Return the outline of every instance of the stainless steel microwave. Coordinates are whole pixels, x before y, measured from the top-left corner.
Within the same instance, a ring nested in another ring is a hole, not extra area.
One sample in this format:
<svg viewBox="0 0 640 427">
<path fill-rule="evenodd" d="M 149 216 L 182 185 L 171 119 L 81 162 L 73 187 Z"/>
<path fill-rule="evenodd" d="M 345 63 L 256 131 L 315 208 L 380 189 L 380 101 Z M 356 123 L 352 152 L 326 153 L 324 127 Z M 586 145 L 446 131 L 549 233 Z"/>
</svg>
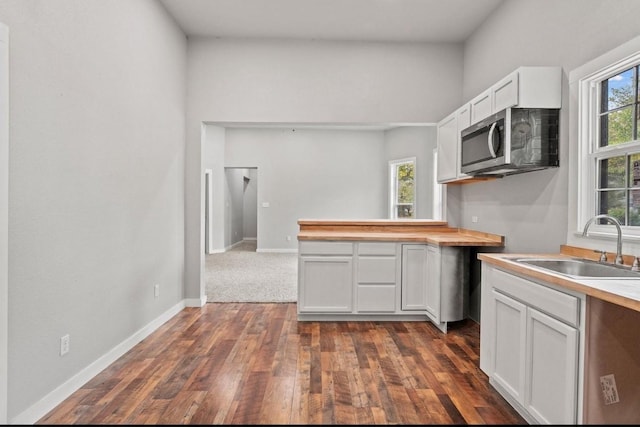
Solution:
<svg viewBox="0 0 640 427">
<path fill-rule="evenodd" d="M 541 109 L 507 108 L 461 131 L 461 172 L 471 175 L 508 175 L 559 166 L 558 145 L 559 121 L 559 109 Z"/>
</svg>

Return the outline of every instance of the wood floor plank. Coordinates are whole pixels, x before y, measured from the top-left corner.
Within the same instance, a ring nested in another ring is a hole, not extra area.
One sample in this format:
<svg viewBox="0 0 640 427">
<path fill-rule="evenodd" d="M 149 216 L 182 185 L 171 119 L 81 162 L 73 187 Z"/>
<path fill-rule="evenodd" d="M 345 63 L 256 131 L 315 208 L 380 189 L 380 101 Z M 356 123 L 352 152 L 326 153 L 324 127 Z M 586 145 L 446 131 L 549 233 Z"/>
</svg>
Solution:
<svg viewBox="0 0 640 427">
<path fill-rule="evenodd" d="M 296 303 L 210 303 L 200 308 L 186 308 L 97 375 L 41 419 L 36 424 L 401 424 L 527 424 L 495 390 L 479 367 L 479 326 L 473 321 L 455 322 L 445 335 L 429 322 L 374 322 L 370 321 L 320 322 L 298 322 Z"/>
<path fill-rule="evenodd" d="M 432 388 L 428 390 L 416 390 L 416 393 L 424 406 L 428 414 L 430 422 L 426 419 L 423 424 L 454 424 L 447 410 L 443 405 L 437 394 Z"/>
<path fill-rule="evenodd" d="M 231 424 L 257 424 L 260 420 L 260 416 L 262 404 L 264 398 L 267 385 L 271 376 L 269 372 L 258 371 L 256 372 L 251 372 L 239 385 L 236 395 L 237 404 L 235 408 L 235 412 Z"/>
<path fill-rule="evenodd" d="M 287 424 L 290 418 L 290 414 L 292 410 L 293 389 L 295 382 L 295 377 L 271 376 L 266 388 L 264 397 L 262 401 L 261 409 L 257 423 L 275 425 Z"/>
<path fill-rule="evenodd" d="M 132 415 L 123 422 L 118 422 L 118 424 L 162 424 L 165 422 L 163 416 L 162 416 L 168 405 L 172 402 L 169 400 L 162 400 L 150 399 L 147 401 L 143 401 Z"/>
<path fill-rule="evenodd" d="M 482 424 L 484 421 L 469 398 L 462 386 L 461 382 L 455 380 L 449 372 L 443 372 L 436 374 L 447 393 L 447 397 L 453 404 L 464 420 L 464 424 Z"/>
</svg>

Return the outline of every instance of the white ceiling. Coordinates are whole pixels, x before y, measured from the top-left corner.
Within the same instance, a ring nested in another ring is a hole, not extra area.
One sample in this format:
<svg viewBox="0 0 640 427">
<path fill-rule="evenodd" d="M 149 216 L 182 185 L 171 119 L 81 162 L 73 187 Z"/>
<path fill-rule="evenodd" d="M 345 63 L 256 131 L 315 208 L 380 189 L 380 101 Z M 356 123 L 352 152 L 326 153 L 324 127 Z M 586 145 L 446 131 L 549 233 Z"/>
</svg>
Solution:
<svg viewBox="0 0 640 427">
<path fill-rule="evenodd" d="M 160 0 L 174 17 L 187 36 L 282 38 L 373 41 L 414 42 L 464 42 L 473 32 L 503 0 Z"/>
</svg>

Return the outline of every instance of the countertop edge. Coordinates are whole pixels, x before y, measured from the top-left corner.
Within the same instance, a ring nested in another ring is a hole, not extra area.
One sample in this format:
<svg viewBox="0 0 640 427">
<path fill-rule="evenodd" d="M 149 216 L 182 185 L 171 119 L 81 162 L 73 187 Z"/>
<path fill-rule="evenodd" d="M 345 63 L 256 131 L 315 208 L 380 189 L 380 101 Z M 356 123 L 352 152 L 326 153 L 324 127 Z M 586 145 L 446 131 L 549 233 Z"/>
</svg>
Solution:
<svg viewBox="0 0 640 427">
<path fill-rule="evenodd" d="M 458 230 L 451 231 L 407 233 L 387 231 L 383 232 L 334 232 L 318 231 L 300 232 L 297 237 L 299 241 L 321 240 L 322 241 L 386 241 L 428 243 L 440 246 L 469 246 L 500 247 L 504 246 L 504 240 L 501 235 L 492 238 L 484 233 L 478 235 Z"/>
<path fill-rule="evenodd" d="M 640 312 L 640 301 L 629 297 L 605 290 L 593 287 L 583 281 L 573 279 L 560 274 L 547 273 L 510 260 L 507 258 L 532 257 L 542 257 L 549 258 L 554 257 L 560 259 L 572 258 L 572 256 L 558 253 L 548 254 L 521 254 L 511 253 L 507 254 L 501 253 L 480 253 L 476 256 L 479 260 L 511 272 L 519 274 L 543 281 L 605 301 Z"/>
</svg>

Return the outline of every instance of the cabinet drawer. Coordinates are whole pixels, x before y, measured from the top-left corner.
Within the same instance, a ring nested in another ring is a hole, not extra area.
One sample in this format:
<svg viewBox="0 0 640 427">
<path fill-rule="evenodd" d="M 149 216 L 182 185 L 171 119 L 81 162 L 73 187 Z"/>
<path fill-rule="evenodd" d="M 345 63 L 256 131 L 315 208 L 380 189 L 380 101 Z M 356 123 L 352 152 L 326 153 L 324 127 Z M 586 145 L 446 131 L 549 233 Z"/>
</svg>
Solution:
<svg viewBox="0 0 640 427">
<path fill-rule="evenodd" d="M 574 296 L 507 273 L 500 270 L 495 270 L 493 276 L 493 287 L 497 290 L 544 312 L 574 327 L 578 327 L 580 311 L 579 313 L 580 302 L 578 298 Z"/>
<path fill-rule="evenodd" d="M 396 283 L 396 257 L 358 257 L 358 266 L 357 279 L 359 283 Z"/>
<path fill-rule="evenodd" d="M 358 245 L 358 255 L 396 255 L 396 243 L 376 242 L 359 242 Z"/>
<path fill-rule="evenodd" d="M 299 254 L 304 255 L 353 255 L 353 242 L 321 241 L 301 241 L 299 244 Z"/>
<path fill-rule="evenodd" d="M 358 285 L 357 290 L 357 312 L 395 312 L 396 307 L 396 289 L 395 285 Z"/>
</svg>

